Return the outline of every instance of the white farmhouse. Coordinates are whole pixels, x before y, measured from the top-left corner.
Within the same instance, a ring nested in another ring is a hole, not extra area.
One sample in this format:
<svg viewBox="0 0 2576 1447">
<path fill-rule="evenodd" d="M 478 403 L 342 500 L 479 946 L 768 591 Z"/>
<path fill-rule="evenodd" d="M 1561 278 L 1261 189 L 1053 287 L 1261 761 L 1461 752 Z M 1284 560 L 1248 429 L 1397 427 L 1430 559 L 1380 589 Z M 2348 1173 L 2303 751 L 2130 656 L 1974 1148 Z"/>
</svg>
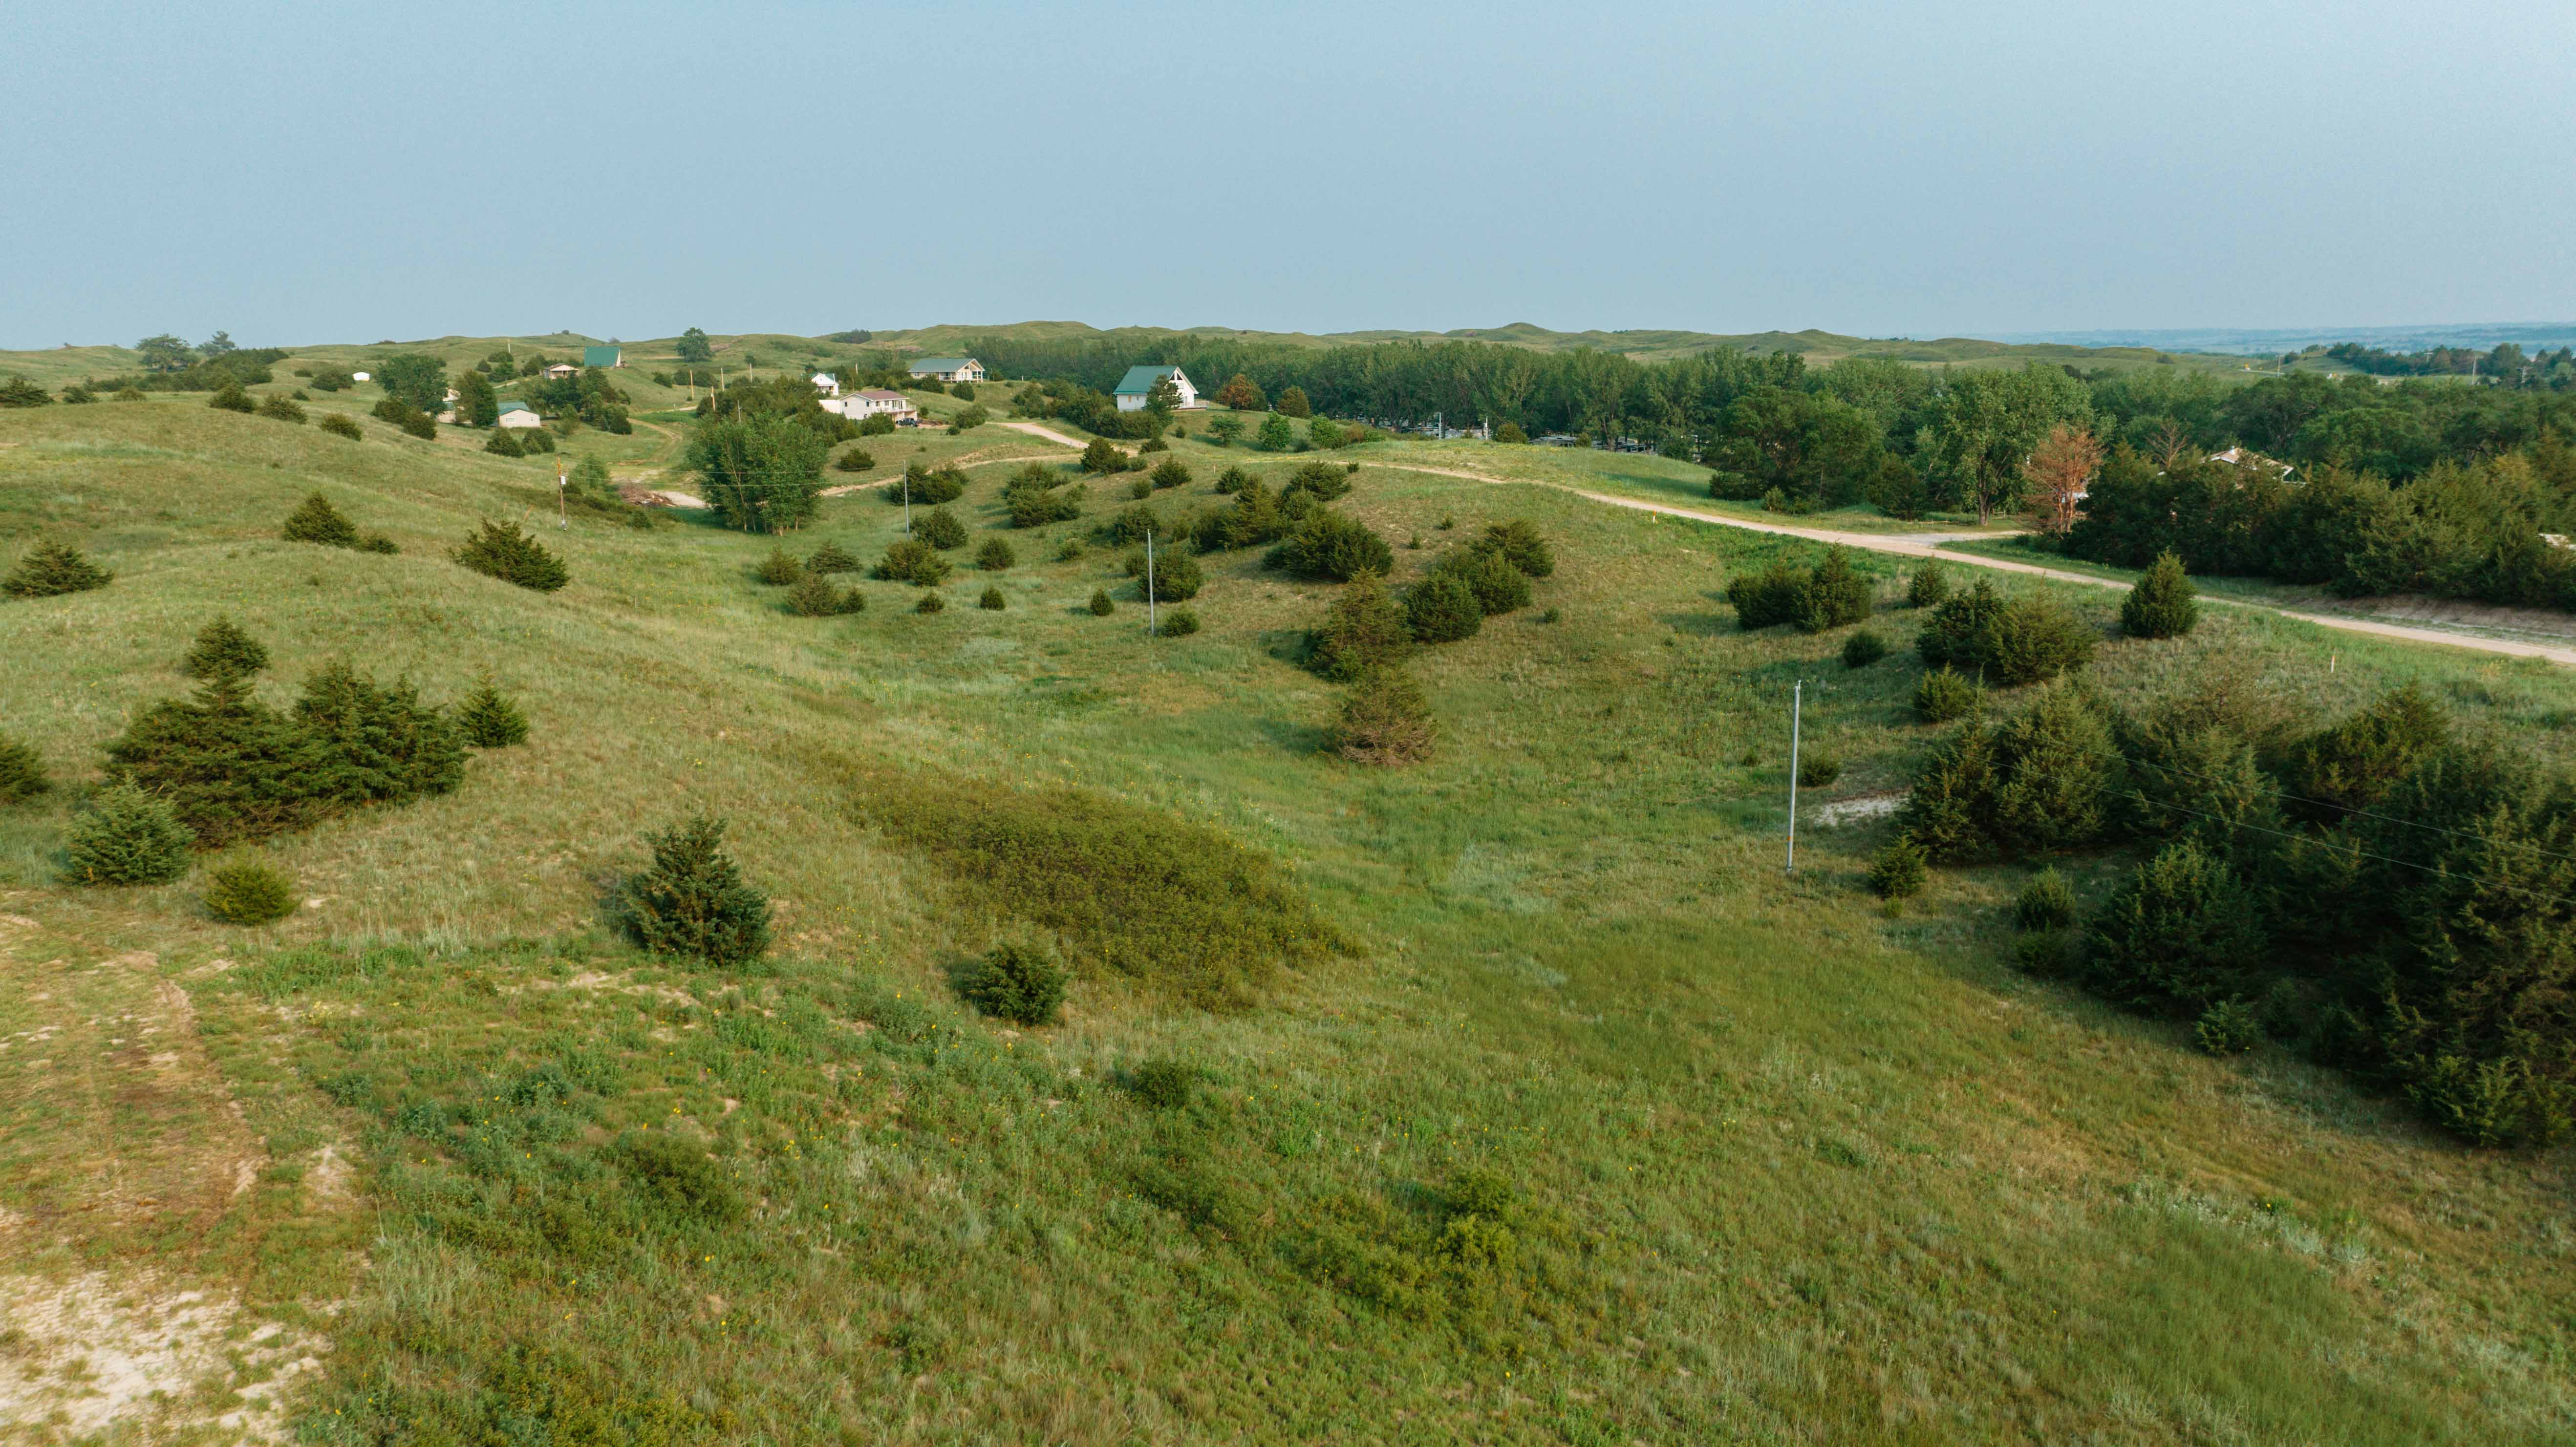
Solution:
<svg viewBox="0 0 2576 1447">
<path fill-rule="evenodd" d="M 915 405 L 900 392 L 878 389 L 863 389 L 841 397 L 824 400 L 819 404 L 827 411 L 858 421 L 877 415 L 889 415 L 899 425 L 917 423 L 919 414 Z"/>
<path fill-rule="evenodd" d="M 504 429 L 523 429 L 543 426 L 542 421 L 527 402 L 516 399 L 503 399 L 499 404 L 499 411 L 495 426 Z"/>
<path fill-rule="evenodd" d="M 820 395 L 827 398 L 838 397 L 842 391 L 837 378 L 827 373 L 817 372 L 811 376 L 811 383 Z"/>
<path fill-rule="evenodd" d="M 1173 383 L 1179 395 L 1178 405 L 1183 408 L 1195 408 L 1201 405 L 1194 385 L 1177 366 L 1136 365 L 1129 368 L 1115 391 L 1116 406 L 1121 412 L 1141 410 L 1147 406 L 1155 386 L 1167 378 Z"/>
<path fill-rule="evenodd" d="M 912 377 L 932 377 L 944 383 L 984 381 L 986 373 L 982 364 L 972 357 L 918 358 L 907 367 Z"/>
</svg>

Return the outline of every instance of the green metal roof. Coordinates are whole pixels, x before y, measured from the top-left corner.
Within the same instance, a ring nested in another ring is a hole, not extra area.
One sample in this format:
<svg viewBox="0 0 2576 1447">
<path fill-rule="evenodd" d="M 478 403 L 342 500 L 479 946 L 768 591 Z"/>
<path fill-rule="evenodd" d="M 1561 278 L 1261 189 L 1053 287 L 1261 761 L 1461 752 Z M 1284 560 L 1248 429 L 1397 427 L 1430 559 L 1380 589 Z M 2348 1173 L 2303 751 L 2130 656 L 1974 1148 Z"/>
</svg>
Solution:
<svg viewBox="0 0 2576 1447">
<path fill-rule="evenodd" d="M 611 367 L 617 365 L 620 359 L 622 349 L 617 346 L 584 346 L 584 367 Z"/>
<path fill-rule="evenodd" d="M 956 371 L 976 361 L 972 358 L 964 357 L 918 358 L 907 365 L 911 373 Z"/>
<path fill-rule="evenodd" d="M 505 414 L 515 411 L 528 411 L 533 413 L 533 408 L 526 402 L 519 399 L 505 398 L 498 401 L 498 414 Z"/>
<path fill-rule="evenodd" d="M 1176 366 L 1135 365 L 1128 370 L 1112 395 L 1149 395 L 1155 384 L 1166 377 L 1179 375 L 1180 369 Z"/>
</svg>

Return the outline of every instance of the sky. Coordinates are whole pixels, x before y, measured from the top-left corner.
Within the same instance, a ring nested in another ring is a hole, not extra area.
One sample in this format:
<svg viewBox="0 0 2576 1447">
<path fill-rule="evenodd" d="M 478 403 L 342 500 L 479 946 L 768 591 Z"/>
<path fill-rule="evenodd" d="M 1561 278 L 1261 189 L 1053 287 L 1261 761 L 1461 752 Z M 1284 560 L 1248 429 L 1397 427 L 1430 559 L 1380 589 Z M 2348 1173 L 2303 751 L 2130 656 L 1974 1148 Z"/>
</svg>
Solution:
<svg viewBox="0 0 2576 1447">
<path fill-rule="evenodd" d="M 1308 331 L 1496 326 L 1826 331 L 1915 338 L 2097 328 L 2286 327 L 2576 319 L 2576 167 L 2562 111 L 2576 62 L 2576 4 L 2452 7 L 2404 3 L 2018 3 L 1062 5 L 1027 4 L 71 6 L 0 0 L 8 121 L 0 148 L 0 348 L 124 342 L 162 331 L 266 346 L 570 330 L 600 337 L 1061 321 Z"/>
</svg>

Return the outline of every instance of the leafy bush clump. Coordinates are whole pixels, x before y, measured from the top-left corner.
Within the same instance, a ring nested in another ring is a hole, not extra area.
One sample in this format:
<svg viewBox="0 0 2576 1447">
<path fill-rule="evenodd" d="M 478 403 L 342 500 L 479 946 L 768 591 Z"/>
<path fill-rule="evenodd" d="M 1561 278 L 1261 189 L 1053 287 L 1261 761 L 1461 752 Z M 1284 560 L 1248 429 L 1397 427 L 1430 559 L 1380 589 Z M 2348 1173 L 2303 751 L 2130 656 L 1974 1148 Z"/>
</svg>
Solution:
<svg viewBox="0 0 2576 1447">
<path fill-rule="evenodd" d="M 2094 695 L 2062 684 L 2039 695 L 2021 714 L 1996 723 L 1970 722 L 1934 749 L 1898 817 L 1900 827 L 1938 861 L 2042 853 L 2096 843 L 2108 829 L 2122 763 L 2112 741 L 2106 709 Z"/>
<path fill-rule="evenodd" d="M 919 614 L 929 615 L 943 612 L 946 606 L 943 596 L 936 591 L 922 593 L 915 605 L 914 611 Z"/>
<path fill-rule="evenodd" d="M 51 786 L 43 767 L 41 758 L 32 746 L 4 734 L 0 734 L 0 805 L 20 804 L 48 791 Z"/>
<path fill-rule="evenodd" d="M 1551 576 L 1554 570 L 1552 550 L 1534 524 L 1523 518 L 1487 526 L 1483 536 L 1470 545 L 1476 550 L 1497 552 L 1527 577 L 1542 578 Z"/>
<path fill-rule="evenodd" d="M 1185 997 L 1208 1006 L 1241 1007 L 1258 1002 L 1277 968 L 1310 963 L 1350 947 L 1284 880 L 1275 865 L 1222 832 L 1151 808 L 1061 788 L 1012 789 L 922 773 L 879 775 L 860 783 L 860 805 L 894 843 L 934 859 L 955 874 L 974 905 L 1055 933 L 1067 955 L 1173 988 Z"/>
<path fill-rule="evenodd" d="M 356 546 L 356 550 L 364 553 L 382 555 L 395 555 L 399 553 L 399 547 L 387 536 L 380 532 L 370 532 L 361 537 Z"/>
<path fill-rule="evenodd" d="M 1034 528 L 1080 516 L 1085 491 L 1079 487 L 1055 487 L 1040 467 L 1036 478 L 1023 474 L 1008 485 L 1003 496 L 1003 503 L 1013 528 Z"/>
<path fill-rule="evenodd" d="M 828 541 L 817 546 L 803 563 L 804 571 L 822 575 L 857 572 L 863 567 L 860 559 L 836 544 Z"/>
<path fill-rule="evenodd" d="M 853 446 L 841 453 L 834 461 L 833 465 L 836 470 L 851 473 L 870 471 L 877 465 L 876 460 L 868 450 L 860 446 Z"/>
<path fill-rule="evenodd" d="M 1363 573 L 1385 574 L 1392 568 L 1392 548 L 1362 522 L 1331 511 L 1320 508 L 1306 516 L 1273 553 L 1276 563 L 1298 578 L 1347 582 Z"/>
<path fill-rule="evenodd" d="M 1987 691 L 1978 681 L 1961 675 L 1945 666 L 1928 671 L 1918 682 L 1914 696 L 1914 706 L 1919 716 L 1927 722 L 1942 723 L 1965 717 L 1982 708 Z"/>
<path fill-rule="evenodd" d="M 1348 494 L 1352 489 L 1349 470 L 1333 464 L 1319 461 L 1306 464 L 1296 469 L 1283 489 L 1307 492 L 1319 502 L 1331 502 Z"/>
<path fill-rule="evenodd" d="M 129 785 L 121 785 L 102 791 L 72 825 L 67 846 L 67 882 L 92 886 L 168 883 L 186 872 L 194 835 L 178 820 L 168 802 Z"/>
<path fill-rule="evenodd" d="M 789 589 L 783 602 L 788 612 L 798 616 L 809 617 L 836 616 L 864 609 L 863 596 L 856 588 L 845 590 L 837 588 L 825 574 L 805 573 Z"/>
<path fill-rule="evenodd" d="M 273 395 L 264 399 L 257 407 L 257 415 L 302 426 L 307 420 L 305 409 L 288 397 Z"/>
<path fill-rule="evenodd" d="M 479 530 L 450 552 L 451 559 L 468 569 L 520 587 L 543 592 L 557 591 L 568 583 L 569 574 L 562 560 L 514 523 L 495 523 L 485 519 Z"/>
<path fill-rule="evenodd" d="M 257 411 L 257 404 L 236 381 L 228 381 L 213 393 L 208 402 L 210 408 L 231 411 L 247 415 Z"/>
<path fill-rule="evenodd" d="M 1797 784 L 1803 788 L 1821 788 L 1829 786 L 1839 779 L 1843 766 L 1839 756 L 1821 749 L 1812 749 L 1802 752 L 1797 771 Z"/>
<path fill-rule="evenodd" d="M 1246 478 L 1236 490 L 1232 503 L 1201 515 L 1193 532 L 1198 548 L 1208 552 L 1231 550 L 1279 540 L 1289 526 L 1276 501 L 1259 480 Z"/>
<path fill-rule="evenodd" d="M 321 431 L 352 440 L 363 439 L 363 430 L 355 420 L 341 413 L 334 412 L 324 415 L 317 425 Z"/>
<path fill-rule="evenodd" d="M 2333 823 L 2385 801 L 2403 779 L 2450 741 L 2450 722 L 2440 705 L 2411 682 L 2385 694 L 2357 713 L 2295 744 L 2281 771 L 2292 812 L 2309 822 Z"/>
<path fill-rule="evenodd" d="M 721 969 L 751 963 L 766 953 L 770 940 L 770 907 L 766 895 L 745 883 L 738 865 L 722 846 L 726 822 L 701 815 L 645 837 L 653 855 L 652 865 L 623 881 L 619 897 L 626 926 L 638 943 L 654 954 L 697 960 Z"/>
<path fill-rule="evenodd" d="M 924 588 L 935 587 L 946 579 L 952 570 L 950 562 L 928 543 L 920 538 L 903 538 L 889 544 L 872 574 L 878 580 L 905 582 Z"/>
<path fill-rule="evenodd" d="M 1530 603 L 1531 592 L 1528 577 L 1497 551 L 1471 548 L 1446 554 L 1434 565 L 1433 574 L 1451 576 L 1463 583 L 1475 599 L 1481 613 L 1489 617 L 1514 612 Z"/>
<path fill-rule="evenodd" d="M 1145 1105 L 1160 1110 L 1176 1110 L 1187 1106 L 1195 1092 L 1199 1075 L 1198 1071 L 1180 1062 L 1158 1057 L 1145 1060 L 1130 1073 L 1128 1083 L 1131 1090 Z"/>
<path fill-rule="evenodd" d="M 487 438 L 483 450 L 489 454 L 511 458 L 521 458 L 526 456 L 526 448 L 514 429 L 496 427 Z"/>
<path fill-rule="evenodd" d="M 190 677 L 205 678 L 219 672 L 230 672 L 246 676 L 265 670 L 270 657 L 264 645 L 226 617 L 219 617 L 199 632 L 181 663 L 181 671 Z"/>
<path fill-rule="evenodd" d="M 1935 607 L 1947 600 L 1951 593 L 1950 579 L 1947 571 L 1938 561 L 1925 561 L 1909 579 L 1907 598 L 1908 606 L 1916 608 Z"/>
<path fill-rule="evenodd" d="M 1201 623 L 1194 610 L 1187 607 L 1174 607 L 1162 611 L 1156 630 L 1161 636 L 1174 637 L 1188 636 L 1200 631 Z"/>
<path fill-rule="evenodd" d="M 1205 581 L 1204 574 L 1197 562 L 1185 554 L 1173 552 L 1159 552 L 1154 559 L 1150 570 L 1154 598 L 1164 601 L 1186 601 L 1195 597 L 1202 591 Z"/>
<path fill-rule="evenodd" d="M 1911 839 L 1900 836 L 1880 851 L 1873 859 L 1867 871 L 1867 880 L 1871 889 L 1884 899 L 1898 900 L 1914 897 L 1921 892 L 1928 880 L 1927 857 L 1920 845 Z"/>
<path fill-rule="evenodd" d="M 114 579 L 114 574 L 91 563 L 81 551 L 66 544 L 47 542 L 30 549 L 6 578 L 0 581 L 0 590 L 18 598 L 34 598 L 62 595 L 101 588 Z"/>
<path fill-rule="evenodd" d="M 1812 571 L 1777 560 L 1759 574 L 1740 575 L 1730 581 L 1727 591 L 1728 600 L 1737 610 L 1739 627 L 1749 632 L 1787 622 L 1811 633 L 1866 620 L 1871 610 L 1868 584 L 1852 568 L 1847 549 L 1830 547 L 1823 562 Z"/>
<path fill-rule="evenodd" d="M 260 926 L 284 918 L 296 908 L 292 881 L 281 869 L 254 857 L 219 863 L 208 872 L 204 902 L 209 913 L 218 920 L 235 925 Z"/>
<path fill-rule="evenodd" d="M 2087 927 L 2084 972 L 2088 985 L 2118 1003 L 2140 1009 L 2198 1014 L 2243 992 L 2267 945 L 2253 895 L 2223 859 L 2187 839 L 2166 845 L 2116 889 Z"/>
<path fill-rule="evenodd" d="M 888 502 L 895 505 L 943 504 L 956 500 L 966 491 L 967 479 L 963 472 L 953 467 L 930 470 L 917 461 L 908 465 L 904 477 L 896 487 L 884 489 Z"/>
<path fill-rule="evenodd" d="M 1030 1028 L 1054 1023 L 1066 991 L 1068 974 L 1041 949 L 1008 941 L 997 943 L 989 953 L 961 970 L 957 984 L 960 995 L 985 1013 Z"/>
<path fill-rule="evenodd" d="M 1185 486 L 1193 479 L 1189 468 L 1177 458 L 1167 457 L 1152 468 L 1148 479 L 1153 490 L 1165 490 Z"/>
<path fill-rule="evenodd" d="M 2218 1057 L 2246 1053 L 2261 1043 L 2265 1034 L 2260 1017 L 2252 1007 L 2241 1000 L 2230 999 L 2218 1002 L 2201 1014 L 2194 1027 L 2195 1041 L 2204 1052 Z"/>
<path fill-rule="evenodd" d="M 1163 530 L 1162 520 L 1154 508 L 1142 501 L 1122 510 L 1110 519 L 1101 529 L 1102 539 L 1112 545 L 1142 544 L 1148 537 L 1161 534 Z"/>
<path fill-rule="evenodd" d="M 2121 611 L 2123 631 L 2130 637 L 2153 639 L 2177 637 L 2189 633 L 2197 622 L 2196 594 L 2177 555 L 2168 550 L 2161 554 L 2127 595 Z"/>
<path fill-rule="evenodd" d="M 999 538 L 990 538 L 975 553 L 975 564 L 982 571 L 1002 571 L 1013 567 L 1016 562 L 1015 552 L 1006 540 Z"/>
<path fill-rule="evenodd" d="M 359 540 L 356 528 L 321 492 L 315 492 L 286 519 L 280 534 L 285 540 L 351 548 Z"/>
<path fill-rule="evenodd" d="M 755 570 L 755 575 L 762 584 L 773 586 L 783 586 L 795 583 L 804 575 L 804 565 L 782 547 L 774 547 Z"/>
<path fill-rule="evenodd" d="M 1214 491 L 1221 495 L 1229 495 L 1237 493 L 1253 480 L 1251 475 L 1239 466 L 1230 464 L 1222 470 L 1212 486 Z"/>
<path fill-rule="evenodd" d="M 1467 582 L 1453 573 L 1436 573 L 1408 591 L 1404 607 L 1411 636 L 1420 643 L 1435 644 L 1460 641 L 1479 632 L 1485 612 Z"/>
<path fill-rule="evenodd" d="M 1104 438 L 1095 437 L 1087 445 L 1080 461 L 1082 471 L 1089 474 L 1106 475 L 1125 471 L 1131 460 L 1128 455 Z"/>
<path fill-rule="evenodd" d="M 1917 639 L 1917 649 L 1927 667 L 1970 670 L 2009 686 L 2045 681 L 2089 663 L 2096 633 L 2062 605 L 2042 594 L 2026 594 L 2005 600 L 1982 578 L 1965 594 L 1955 596 L 1936 607 Z"/>
<path fill-rule="evenodd" d="M 1858 669 L 1870 666 L 1886 656 L 1888 647 L 1884 638 L 1874 631 L 1865 628 L 1855 632 L 1847 639 L 1842 652 L 1842 660 L 1848 669 Z"/>
<path fill-rule="evenodd" d="M 1106 590 L 1096 590 L 1088 605 L 1089 611 L 1096 616 L 1108 616 L 1114 612 L 1115 605 Z"/>
<path fill-rule="evenodd" d="M 2042 870 L 2025 885 L 2016 898 L 2015 917 L 2017 926 L 2024 931 L 2060 930 L 2073 926 L 2080 912 L 2080 906 L 2072 887 L 2055 867 Z"/>
<path fill-rule="evenodd" d="M 1429 759 L 1437 741 L 1437 723 L 1418 684 L 1401 667 L 1390 665 L 1370 670 L 1354 684 L 1327 733 L 1326 748 L 1354 762 L 1382 765 L 1405 765 Z"/>
<path fill-rule="evenodd" d="M 1331 605 L 1320 625 L 1309 635 L 1307 664 L 1316 674 L 1336 682 L 1355 682 L 1371 670 L 1400 660 L 1409 650 L 1413 630 L 1406 613 L 1389 594 L 1382 579 L 1372 573 L 1355 580 Z"/>
<path fill-rule="evenodd" d="M 961 547 L 970 539 L 966 524 L 944 506 L 936 506 L 920 517 L 914 527 L 915 536 L 932 547 L 944 551 Z"/>
<path fill-rule="evenodd" d="M 653 1204 L 662 1215 L 680 1225 L 725 1226 L 738 1221 L 744 1212 L 743 1202 L 727 1171 L 698 1144 L 678 1136 L 635 1129 L 621 1136 L 608 1153 L 645 1199 Z"/>
<path fill-rule="evenodd" d="M 465 744 L 478 748 L 510 747 L 522 743 L 528 735 L 529 726 L 524 714 L 515 703 L 500 693 L 487 677 L 460 707 L 457 720 L 458 730 Z"/>
<path fill-rule="evenodd" d="M 1753 631 L 1795 621 L 1808 576 L 1805 571 L 1783 561 L 1776 561 L 1759 574 L 1740 574 L 1729 580 L 1725 595 L 1737 613 L 1739 629 Z"/>
<path fill-rule="evenodd" d="M 51 405 L 53 400 L 41 386 L 22 375 L 13 374 L 4 382 L 0 382 L 0 408 L 30 408 Z"/>
<path fill-rule="evenodd" d="M 1007 602 L 1005 596 L 997 585 L 988 585 L 979 597 L 978 604 L 980 608 L 991 611 L 1001 611 L 1007 609 Z"/>
</svg>

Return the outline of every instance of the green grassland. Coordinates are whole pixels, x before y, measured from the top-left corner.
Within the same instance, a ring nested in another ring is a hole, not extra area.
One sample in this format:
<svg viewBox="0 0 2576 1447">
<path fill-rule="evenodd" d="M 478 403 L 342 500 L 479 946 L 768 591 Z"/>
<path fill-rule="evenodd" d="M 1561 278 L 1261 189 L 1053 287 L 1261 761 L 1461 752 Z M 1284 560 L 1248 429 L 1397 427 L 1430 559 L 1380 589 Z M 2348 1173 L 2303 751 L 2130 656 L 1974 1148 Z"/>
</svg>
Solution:
<svg viewBox="0 0 2576 1447">
<path fill-rule="evenodd" d="M 773 545 L 681 512 L 648 531 L 585 512 L 553 527 L 550 459 L 496 459 L 464 428 L 424 442 L 367 418 L 363 442 L 164 397 L 0 414 L 0 563 L 39 538 L 75 541 L 118 575 L 105 590 L 0 605 L 0 727 L 35 744 L 63 788 L 0 816 L 0 1298 L 95 1303 L 85 1338 L 24 1311 L 0 1332 L 0 1441 L 214 1441 L 289 1419 L 306 1442 L 1248 1441 L 2378 1443 L 2563 1441 L 2576 1425 L 2576 1241 L 2565 1154 L 2476 1153 L 2286 1053 L 2211 1060 L 2176 1031 L 2018 974 L 2006 963 L 2016 868 L 1949 872 L 1900 913 L 1860 888 L 1885 822 L 1818 823 L 1815 809 L 1899 790 L 1937 732 L 1912 720 L 1910 654 L 1846 671 L 1837 633 L 1737 632 L 1724 581 L 1805 544 L 1586 502 L 1562 485 L 1683 486 L 1653 459 L 1391 442 L 1364 447 L 1348 510 L 1394 542 L 1399 584 L 1492 520 L 1534 520 L 1559 558 L 1532 605 L 1416 662 L 1444 734 L 1433 763 L 1373 772 L 1318 752 L 1339 694 L 1291 661 L 1334 589 L 1263 571 L 1256 552 L 1209 556 L 1195 637 L 1151 639 L 1120 553 L 1086 538 L 1130 478 L 1092 481 L 1085 519 L 996 533 L 1004 459 L 1070 453 L 1005 429 L 867 439 L 882 466 L 958 459 L 974 481 L 954 509 L 1019 557 L 992 575 L 960 564 L 933 616 L 911 586 L 862 580 L 864 613 L 799 619 L 752 572 Z M 534 722 L 526 745 L 475 754 L 457 791 L 273 841 L 305 905 L 261 930 L 208 918 L 201 884 L 81 891 L 54 882 L 75 802 L 128 714 L 187 688 L 176 657 L 216 613 L 269 643 L 271 699 L 338 657 L 447 702 L 489 676 Z M 1243 1008 L 1204 1009 L 1164 971 L 1083 968 L 1060 1026 L 1007 1029 L 956 1002 L 951 972 L 998 939 L 1046 936 L 1029 894 L 965 873 L 916 818 L 1067 818 L 1075 805 L 1201 858 L 1246 851 L 1347 943 L 1277 971 Z M 2555 760 L 2576 762 L 2576 683 L 2545 667 L 2339 636 L 2266 613 L 2216 608 L 2187 640 L 2105 645 L 2093 674 L 2119 698 L 2225 675 L 2328 718 L 2403 680 Z M 730 818 L 734 851 L 779 910 L 772 962 L 743 972 L 681 968 L 623 945 L 602 903 L 652 828 L 701 810 Z M 463 570 L 443 555 L 482 517 L 525 519 L 570 563 L 570 586 L 538 595 Z M 202 1334 L 173 1391 L 90 1428 L 76 1409 L 115 1385 L 86 1353 Z M 1806 680 L 1806 739 L 1846 767 L 1805 801 L 1798 874 L 1781 872 L 1788 691 Z M 901 508 L 859 490 L 786 542 L 874 556 L 901 532 Z M 280 542 L 277 522 L 312 490 L 402 547 L 391 557 Z M 1208 504 L 1221 465 L 1283 475 L 1296 461 L 1191 441 L 1167 516 Z M 641 390 L 619 472 L 659 476 L 687 424 Z M 1894 639 L 1911 636 L 1892 560 L 1863 557 Z M 1179 1063 L 1195 1088 L 1159 1105 L 1135 1086 L 1146 1061 Z M 2065 601 L 2107 627 L 2117 596 L 2068 585 Z M 679 1164 L 637 1154 L 639 1139 L 685 1142 Z"/>
</svg>

